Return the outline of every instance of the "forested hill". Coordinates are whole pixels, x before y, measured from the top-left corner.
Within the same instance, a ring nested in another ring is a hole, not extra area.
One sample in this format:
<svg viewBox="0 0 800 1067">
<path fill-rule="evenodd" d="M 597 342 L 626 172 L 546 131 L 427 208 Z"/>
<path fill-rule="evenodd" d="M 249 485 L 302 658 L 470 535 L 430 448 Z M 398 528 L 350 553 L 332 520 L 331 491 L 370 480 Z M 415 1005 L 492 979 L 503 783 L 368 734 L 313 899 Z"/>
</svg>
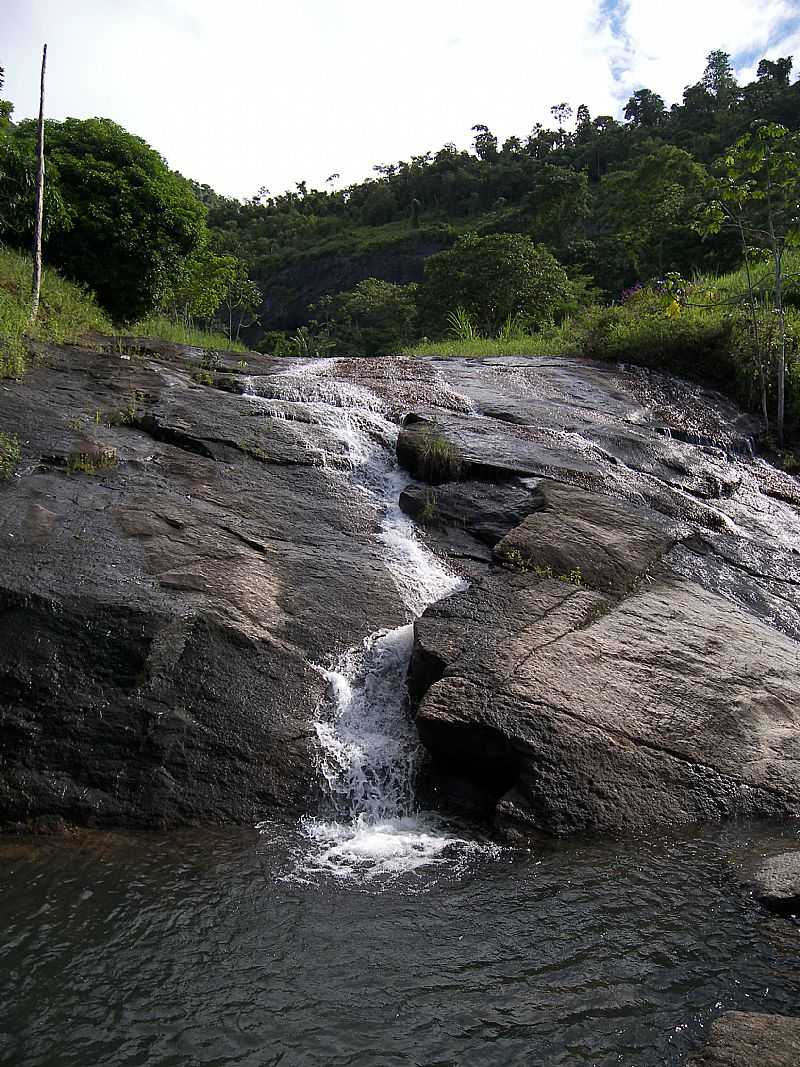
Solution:
<svg viewBox="0 0 800 1067">
<path fill-rule="evenodd" d="M 682 101 L 669 107 L 657 93 L 645 88 L 633 93 L 620 119 L 563 103 L 554 106 L 552 128 L 537 124 L 527 136 L 509 138 L 502 145 L 488 127 L 476 124 L 473 151 L 461 151 L 451 144 L 395 164 L 375 167 L 376 177 L 337 191 L 316 191 L 300 180 L 294 191 L 271 197 L 266 190 L 245 203 L 220 197 L 207 186 L 194 187 L 209 209 L 208 222 L 223 250 L 242 256 L 267 299 L 261 321 L 266 328 L 292 328 L 308 319 L 308 306 L 326 292 L 348 289 L 368 275 L 396 282 L 420 281 L 425 257 L 452 244 L 460 233 L 520 232 L 548 246 L 573 274 L 585 274 L 609 298 L 636 282 L 671 271 L 726 270 L 736 262 L 740 248 L 730 234 L 703 243 L 689 227 L 708 166 L 758 119 L 780 123 L 791 129 L 800 128 L 800 81 L 793 79 L 791 58 L 761 61 L 754 81 L 738 85 L 727 53 L 714 51 L 699 81 L 685 89 Z"/>
</svg>

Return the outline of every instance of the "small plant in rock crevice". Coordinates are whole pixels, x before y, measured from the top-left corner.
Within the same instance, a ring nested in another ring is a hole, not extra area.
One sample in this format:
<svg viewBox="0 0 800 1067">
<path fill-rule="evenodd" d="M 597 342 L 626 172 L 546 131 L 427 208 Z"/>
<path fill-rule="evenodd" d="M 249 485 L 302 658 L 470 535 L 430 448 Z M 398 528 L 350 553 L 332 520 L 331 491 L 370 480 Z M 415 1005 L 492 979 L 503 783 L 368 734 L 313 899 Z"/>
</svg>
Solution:
<svg viewBox="0 0 800 1067">
<path fill-rule="evenodd" d="M 420 452 L 421 468 L 422 477 L 428 481 L 438 483 L 455 480 L 460 477 L 463 465 L 458 449 L 441 434 L 429 431 L 422 436 Z"/>
<path fill-rule="evenodd" d="M 505 567 L 518 573 L 531 574 L 538 578 L 545 579 L 554 579 L 580 587 L 584 585 L 582 573 L 578 567 L 571 568 L 567 573 L 555 574 L 551 566 L 538 564 L 528 557 L 524 556 L 518 549 L 508 549 L 498 557 Z"/>
<path fill-rule="evenodd" d="M 419 524 L 425 526 L 430 526 L 437 525 L 440 520 L 440 515 L 435 494 L 427 493 L 424 505 L 415 518 Z"/>
<path fill-rule="evenodd" d="M 118 463 L 118 455 L 116 449 L 110 448 L 97 452 L 76 452 L 69 455 L 66 462 L 66 472 L 71 473 L 78 473 L 93 474 L 116 467 Z"/>
</svg>

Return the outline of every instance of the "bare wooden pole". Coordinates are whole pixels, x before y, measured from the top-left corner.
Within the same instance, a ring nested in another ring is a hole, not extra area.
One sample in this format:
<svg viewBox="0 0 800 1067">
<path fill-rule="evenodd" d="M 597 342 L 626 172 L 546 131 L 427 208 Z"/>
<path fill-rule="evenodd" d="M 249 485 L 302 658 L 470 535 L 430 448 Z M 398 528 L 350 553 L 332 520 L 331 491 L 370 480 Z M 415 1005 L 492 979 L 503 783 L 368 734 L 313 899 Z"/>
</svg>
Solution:
<svg viewBox="0 0 800 1067">
<path fill-rule="evenodd" d="M 40 299 L 42 268 L 42 244 L 44 181 L 44 99 L 47 44 L 43 45 L 40 91 L 40 105 L 38 127 L 37 150 L 37 171 L 35 220 L 33 254 L 33 268 L 32 301 L 30 320 L 32 324 L 37 317 Z"/>
</svg>

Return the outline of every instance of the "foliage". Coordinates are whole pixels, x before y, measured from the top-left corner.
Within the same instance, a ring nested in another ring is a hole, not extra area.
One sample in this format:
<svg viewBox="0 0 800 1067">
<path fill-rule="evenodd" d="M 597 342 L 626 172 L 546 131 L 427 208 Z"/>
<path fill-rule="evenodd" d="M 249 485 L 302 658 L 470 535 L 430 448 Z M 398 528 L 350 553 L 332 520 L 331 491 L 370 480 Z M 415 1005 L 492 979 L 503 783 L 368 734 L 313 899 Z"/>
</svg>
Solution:
<svg viewBox="0 0 800 1067">
<path fill-rule="evenodd" d="M 154 310 L 164 297 L 173 279 L 179 276 L 184 263 L 202 244 L 206 235 L 205 210 L 184 178 L 170 171 L 162 158 L 147 144 L 108 119 L 68 119 L 62 122 L 47 121 L 45 132 L 48 166 L 46 184 L 52 200 L 45 210 L 50 223 L 45 242 L 45 259 L 70 277 L 91 287 L 114 319 L 125 323 Z M 30 179 L 35 158 L 35 122 L 27 120 L 5 132 L 1 140 L 0 167 L 13 167 L 12 195 L 5 197 L 0 207 L 6 239 L 22 244 L 28 240 L 32 220 Z"/>
<path fill-rule="evenodd" d="M 571 568 L 569 572 L 555 575 L 550 564 L 538 564 L 528 557 L 523 555 L 520 550 L 512 548 L 498 554 L 498 558 L 505 567 L 519 573 L 527 573 L 542 579 L 553 579 L 578 586 L 583 586 L 583 577 L 581 571 L 578 567 Z"/>
<path fill-rule="evenodd" d="M 198 193 L 209 207 L 209 223 L 224 250 L 243 258 L 260 287 L 271 295 L 271 326 L 292 332 L 307 323 L 298 294 L 306 263 L 324 257 L 348 257 L 348 278 L 356 271 L 393 280 L 415 280 L 422 258 L 450 246 L 461 233 L 519 233 L 548 246 L 560 262 L 587 275 L 610 298 L 642 276 L 674 270 L 722 273 L 736 264 L 739 251 L 729 234 L 721 233 L 701 242 L 691 228 L 689 212 L 696 197 L 696 167 L 706 167 L 758 119 L 797 129 L 800 124 L 800 83 L 791 81 L 792 59 L 763 60 L 750 84 L 737 86 L 725 52 L 711 52 L 701 77 L 669 108 L 658 94 L 645 87 L 637 89 L 626 105 L 624 121 L 609 115 L 592 116 L 582 103 L 575 110 L 575 122 L 568 118 L 571 105 L 563 101 L 554 105 L 552 130 L 538 124 L 529 133 L 507 138 L 502 146 L 490 128 L 476 123 L 474 149 L 465 152 L 452 145 L 375 168 L 375 176 L 340 190 L 316 190 L 303 181 L 279 196 L 263 192 L 243 203 L 218 196 L 206 188 Z M 649 212 L 651 205 L 667 230 L 659 230 Z M 658 171 L 658 159 L 672 159 L 663 175 Z M 624 197 L 626 188 L 636 194 L 629 205 Z M 287 293 L 285 299 L 272 297 L 274 289 Z M 645 179 L 639 193 L 636 174 Z"/>
<path fill-rule="evenodd" d="M 116 449 L 110 448 L 90 453 L 82 452 L 71 453 L 67 458 L 65 467 L 68 474 L 81 473 L 92 475 L 116 467 L 118 463 L 118 455 Z"/>
<path fill-rule="evenodd" d="M 151 316 L 133 324 L 130 329 L 133 336 L 159 339 L 206 350 L 228 351 L 245 354 L 250 350 L 240 341 L 231 341 L 225 334 L 189 326 L 184 323 L 161 316 Z"/>
<path fill-rule="evenodd" d="M 7 480 L 13 477 L 19 465 L 21 454 L 19 440 L 16 435 L 9 435 L 4 432 L 0 431 L 0 480 Z"/>
<path fill-rule="evenodd" d="M 0 377 L 21 377 L 25 367 L 25 336 L 48 341 L 66 343 L 76 342 L 90 332 L 110 332 L 113 327 L 90 293 L 81 287 L 65 280 L 54 270 L 45 270 L 43 274 L 40 310 L 35 324 L 30 327 L 29 322 L 32 263 L 30 258 L 12 250 L 0 248 Z"/>
<path fill-rule="evenodd" d="M 374 278 L 369 278 L 357 284 L 353 290 L 324 297 L 314 308 L 317 317 L 313 325 L 322 329 L 336 351 L 344 354 L 369 356 L 394 354 L 414 339 L 417 315 L 415 285 L 401 286 Z"/>
<path fill-rule="evenodd" d="M 753 352 L 760 381 L 764 419 L 768 419 L 767 392 L 770 379 L 776 377 L 776 420 L 778 444 L 782 447 L 784 429 L 787 331 L 783 297 L 785 252 L 789 246 L 800 244 L 800 136 L 775 123 L 757 123 L 752 130 L 730 147 L 715 168 L 717 177 L 710 185 L 711 200 L 696 223 L 703 234 L 715 234 L 727 225 L 738 234 L 741 244 L 747 281 L 746 309 L 749 315 L 749 348 Z M 772 266 L 772 306 L 777 318 L 777 339 L 773 344 L 773 330 L 763 331 L 760 326 L 752 268 L 765 258 Z"/>
<path fill-rule="evenodd" d="M 477 336 L 472 339 L 450 339 L 439 341 L 423 340 L 407 347 L 402 354 L 410 356 L 442 358 L 447 357 L 468 357 L 481 358 L 501 356 L 547 356 L 565 354 L 579 354 L 580 340 L 575 321 L 567 319 L 556 326 L 547 327 L 535 333 L 519 333 L 509 337 L 486 338 Z"/>
<path fill-rule="evenodd" d="M 453 248 L 429 258 L 425 265 L 425 279 L 418 292 L 422 322 L 434 335 L 443 336 L 447 331 L 448 315 L 453 308 L 462 308 L 480 333 L 495 334 L 510 316 L 522 316 L 528 326 L 539 326 L 551 319 L 557 307 L 569 294 L 567 275 L 549 251 L 536 245 L 529 237 L 517 234 L 497 234 L 482 238 L 471 234 L 461 238 Z"/>
</svg>

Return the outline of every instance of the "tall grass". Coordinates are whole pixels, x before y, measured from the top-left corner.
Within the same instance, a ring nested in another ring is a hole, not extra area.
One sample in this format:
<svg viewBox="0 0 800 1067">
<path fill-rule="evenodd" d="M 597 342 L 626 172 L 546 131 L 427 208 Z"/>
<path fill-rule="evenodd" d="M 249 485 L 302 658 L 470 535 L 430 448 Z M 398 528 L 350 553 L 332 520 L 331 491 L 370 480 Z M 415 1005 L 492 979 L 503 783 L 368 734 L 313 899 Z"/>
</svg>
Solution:
<svg viewBox="0 0 800 1067">
<path fill-rule="evenodd" d="M 57 272 L 47 268 L 43 273 L 40 307 L 36 322 L 31 326 L 28 321 L 30 312 L 32 266 L 30 257 L 9 249 L 0 247 L 0 377 L 20 377 L 25 369 L 25 336 L 60 343 L 76 342 L 88 333 L 94 331 L 108 333 L 112 332 L 112 324 L 91 293 L 61 277 Z"/>
<path fill-rule="evenodd" d="M 226 334 L 198 329 L 163 316 L 151 316 L 134 324 L 127 332 L 132 335 L 157 339 L 200 348 L 243 353 L 250 351 L 243 343 L 237 340 L 230 340 Z"/>
<path fill-rule="evenodd" d="M 580 335 L 574 321 L 568 319 L 557 326 L 552 326 L 535 333 L 503 329 L 498 337 L 486 338 L 475 334 L 472 338 L 456 337 L 439 341 L 422 341 L 403 350 L 404 355 L 422 357 L 455 357 L 482 358 L 504 356 L 548 356 L 580 353 L 581 346 Z"/>
</svg>

